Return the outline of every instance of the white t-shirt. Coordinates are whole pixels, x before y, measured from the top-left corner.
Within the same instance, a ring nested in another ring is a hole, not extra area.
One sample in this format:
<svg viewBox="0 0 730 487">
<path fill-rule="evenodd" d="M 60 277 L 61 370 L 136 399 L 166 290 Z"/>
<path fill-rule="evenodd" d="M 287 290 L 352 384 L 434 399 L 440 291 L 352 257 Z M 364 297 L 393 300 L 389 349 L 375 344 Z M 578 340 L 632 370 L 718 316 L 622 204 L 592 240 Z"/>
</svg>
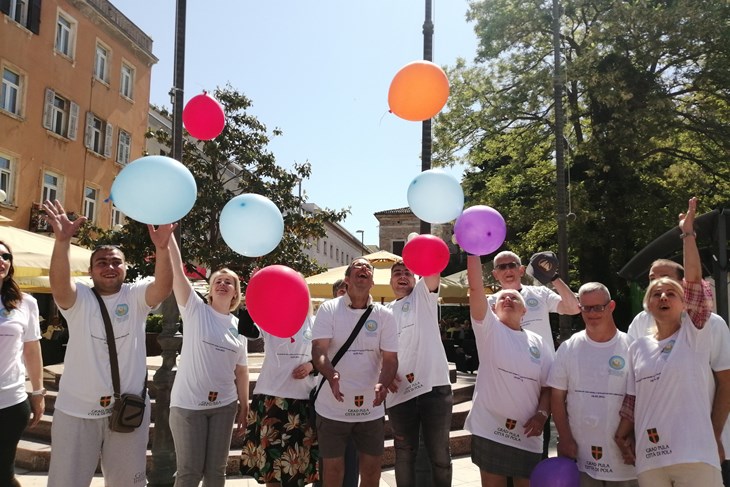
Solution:
<svg viewBox="0 0 730 487">
<path fill-rule="evenodd" d="M 380 304 L 374 304 L 373 310 L 351 345 L 335 367 L 340 376 L 339 383 L 340 391 L 344 396 L 344 402 L 337 402 L 326 381 L 319 393 L 316 402 L 317 413 L 326 418 L 347 422 L 361 422 L 374 420 L 384 416 L 384 405 L 373 407 L 374 389 L 379 377 L 382 363 L 382 351 L 398 352 L 397 328 L 391 310 Z M 348 294 L 323 303 L 318 310 L 313 327 L 313 339 L 331 339 L 327 354 L 330 361 L 347 339 L 365 310 L 350 308 L 350 300 Z M 319 378 L 317 385 L 324 379 Z"/>
<path fill-rule="evenodd" d="M 730 369 L 730 330 L 722 317 L 714 313 L 712 313 L 705 325 L 705 331 L 712 335 L 712 347 L 710 359 L 710 366 L 713 371 L 717 372 Z M 635 339 L 651 334 L 655 326 L 654 318 L 648 313 L 642 310 L 633 320 L 628 329 L 628 335 Z M 725 459 L 730 460 L 730 414 L 722 431 L 722 442 L 725 447 Z M 715 385 L 715 380 L 710 381 L 711 389 L 711 397 L 714 397 Z"/>
<path fill-rule="evenodd" d="M 425 279 L 420 279 L 410 294 L 403 298 L 389 303 L 388 307 L 392 310 L 398 329 L 398 374 L 401 379 L 397 393 L 389 393 L 386 402 L 388 407 L 399 404 L 431 391 L 434 386 L 450 385 L 448 362 L 443 344 L 441 340 L 437 314 L 438 293 L 429 291 Z"/>
<path fill-rule="evenodd" d="M 562 301 L 560 295 L 546 287 L 542 286 L 535 286 L 523 285 L 520 292 L 525 301 L 526 307 L 526 311 L 521 323 L 522 327 L 537 334 L 542 337 L 551 354 L 554 354 L 555 347 L 549 317 L 549 313 L 557 313 L 558 306 Z M 495 295 L 490 295 L 488 302 L 490 307 L 496 304 Z"/>
<path fill-rule="evenodd" d="M 300 365 L 311 360 L 312 324 L 312 318 L 308 316 L 299 331 L 291 338 L 279 338 L 260 329 L 260 333 L 264 340 L 265 357 L 253 393 L 293 399 L 308 399 L 310 390 L 315 386 L 316 377 L 311 375 L 303 379 L 295 379 L 292 375 L 293 370 Z"/>
<path fill-rule="evenodd" d="M 636 478 L 635 467 L 624 464 L 621 453 L 614 440 L 614 435 L 620 419 L 619 413 L 626 390 L 628 348 L 632 339 L 619 330 L 612 339 L 606 342 L 595 342 L 588 337 L 585 331 L 579 331 L 559 346 L 548 380 L 548 386 L 567 392 L 567 412 L 571 431 L 578 447 L 577 460 L 579 470 L 598 480 L 609 481 L 622 481 Z"/>
<path fill-rule="evenodd" d="M 710 417 L 712 402 L 709 391 L 712 378 L 709 366 L 713 335 L 706 330 L 697 330 L 685 313 L 680 329 L 672 336 L 660 341 L 651 336 L 642 337 L 632 343 L 629 349 L 629 376 L 627 380 L 627 393 L 636 396 L 635 412 L 636 462 L 637 473 L 674 464 L 702 462 L 720 468 L 713 428 Z"/>
<path fill-rule="evenodd" d="M 40 340 L 39 312 L 36 299 L 30 295 L 23 293 L 22 299 L 14 310 L 10 311 L 6 310 L 0 300 L 0 410 L 15 405 L 26 400 L 28 396 L 25 385 L 25 369 L 23 361 L 23 351 L 24 343 Z"/>
<path fill-rule="evenodd" d="M 91 419 L 110 415 L 114 392 L 112 382 L 109 354 L 104 323 L 98 302 L 90 287 L 77 283 L 76 301 L 72 307 L 60 311 L 67 321 L 69 330 L 69 338 L 57 401 L 55 407 L 70 416 Z M 120 393 L 141 394 L 147 375 L 145 321 L 150 309 L 145 300 L 145 292 L 151 281 L 147 280 L 131 284 L 125 283 L 117 294 L 102 297 L 108 311 L 115 337 L 120 378 Z"/>
<path fill-rule="evenodd" d="M 527 437 L 524 433 L 524 424 L 537 413 L 541 387 L 546 387 L 549 372 L 554 355 L 539 335 L 528 330 L 514 330 L 501 323 L 489 308 L 484 321 L 472 320 L 480 362 L 473 399 L 473 405 L 466 419 L 465 428 L 473 434 L 499 443 L 535 453 L 542 452 L 543 436 Z"/>
<path fill-rule="evenodd" d="M 238 318 L 229 313 L 221 314 L 207 304 L 195 293 L 191 292 L 186 305 L 179 307 L 184 326 L 183 341 L 178 368 L 171 393 L 170 406 L 193 410 L 200 410 L 225 406 L 238 400 L 238 395 L 235 380 L 235 369 L 237 365 L 247 366 L 247 355 L 246 340 L 238 337 Z"/>
</svg>

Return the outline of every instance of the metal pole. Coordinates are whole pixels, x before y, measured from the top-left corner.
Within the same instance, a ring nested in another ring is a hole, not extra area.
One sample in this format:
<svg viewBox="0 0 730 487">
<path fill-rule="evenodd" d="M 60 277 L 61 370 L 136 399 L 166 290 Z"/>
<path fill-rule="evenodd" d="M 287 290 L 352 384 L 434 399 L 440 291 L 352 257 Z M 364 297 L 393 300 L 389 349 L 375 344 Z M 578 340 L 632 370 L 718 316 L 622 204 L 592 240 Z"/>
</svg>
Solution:
<svg viewBox="0 0 730 487">
<path fill-rule="evenodd" d="M 425 18 L 423 26 L 424 45 L 423 46 L 423 59 L 429 61 L 433 61 L 433 41 L 434 25 L 432 21 L 432 0 L 425 0 Z M 432 149 L 432 120 L 429 119 L 422 122 L 422 161 L 421 170 L 424 171 L 431 169 Z M 420 220 L 420 234 L 431 234 L 431 223 Z"/>
<path fill-rule="evenodd" d="M 174 298 L 171 294 L 162 304 L 161 309 L 164 317 L 163 330 L 158 338 L 162 351 L 162 363 L 153 378 L 156 394 L 155 398 L 154 433 L 152 445 L 152 465 L 148 478 L 149 486 L 157 487 L 174 485 L 176 466 L 176 456 L 172 436 L 169 425 L 170 394 L 176 372 L 176 358 L 183 339 L 177 333 L 179 312 Z M 172 92 L 173 100 L 172 143 L 172 158 L 182 162 L 183 148 L 183 127 L 182 118 L 184 87 L 184 72 L 186 17 L 186 0 L 176 0 L 175 50 L 174 57 L 174 78 Z M 175 238 L 181 246 L 180 229 L 179 225 L 175 232 Z"/>
<path fill-rule="evenodd" d="M 555 141 L 556 181 L 557 196 L 556 201 L 556 208 L 558 228 L 558 245 L 559 273 L 561 278 L 568 284 L 568 249 L 566 203 L 566 188 L 564 154 L 564 117 L 562 101 L 563 93 L 563 85 L 561 59 L 560 19 L 561 11 L 559 0 L 553 0 L 553 17 L 552 22 L 554 57 L 554 72 L 553 83 L 554 87 Z M 572 331 L 572 318 L 567 315 L 559 315 L 559 328 L 561 341 L 567 339 Z"/>
</svg>

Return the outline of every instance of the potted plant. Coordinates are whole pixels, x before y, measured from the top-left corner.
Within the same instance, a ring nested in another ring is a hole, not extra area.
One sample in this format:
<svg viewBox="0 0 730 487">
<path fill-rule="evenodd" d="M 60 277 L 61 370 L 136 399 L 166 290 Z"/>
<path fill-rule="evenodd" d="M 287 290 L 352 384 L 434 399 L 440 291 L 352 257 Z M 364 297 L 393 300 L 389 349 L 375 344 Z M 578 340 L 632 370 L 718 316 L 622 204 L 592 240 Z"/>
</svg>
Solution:
<svg viewBox="0 0 730 487">
<path fill-rule="evenodd" d="M 163 315 L 159 314 L 148 314 L 146 321 L 146 356 L 157 356 L 161 354 L 161 348 L 158 342 L 158 336 L 162 330 L 163 326 Z"/>
</svg>

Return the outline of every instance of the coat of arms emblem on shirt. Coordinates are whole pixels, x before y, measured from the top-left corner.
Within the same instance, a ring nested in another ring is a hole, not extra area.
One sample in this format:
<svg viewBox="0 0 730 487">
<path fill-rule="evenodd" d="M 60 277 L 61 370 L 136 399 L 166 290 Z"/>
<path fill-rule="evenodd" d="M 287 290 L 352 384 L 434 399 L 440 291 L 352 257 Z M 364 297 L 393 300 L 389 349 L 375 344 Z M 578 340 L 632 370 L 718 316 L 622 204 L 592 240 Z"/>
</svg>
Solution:
<svg viewBox="0 0 730 487">
<path fill-rule="evenodd" d="M 592 457 L 596 460 L 600 460 L 602 457 L 602 447 L 600 446 L 593 446 L 591 447 L 591 451 Z"/>
<path fill-rule="evenodd" d="M 406 375 L 406 377 L 409 383 L 413 383 L 415 377 L 414 373 L 410 373 Z"/>
<path fill-rule="evenodd" d="M 216 391 L 209 391 L 208 397 L 208 401 L 211 402 L 212 402 L 216 401 L 218 394 L 218 392 Z"/>
<path fill-rule="evenodd" d="M 99 402 L 100 406 L 104 408 L 110 406 L 112 396 L 101 396 Z"/>
<path fill-rule="evenodd" d="M 508 430 L 512 430 L 516 427 L 517 421 L 513 419 L 509 419 L 509 417 L 505 422 L 505 426 Z"/>
<path fill-rule="evenodd" d="M 659 436 L 656 428 L 651 428 L 647 430 L 648 438 L 652 443 L 658 443 L 659 441 Z"/>
<path fill-rule="evenodd" d="M 361 407 L 363 405 L 364 401 L 364 396 L 360 395 L 354 397 L 354 403 L 357 407 Z"/>
</svg>

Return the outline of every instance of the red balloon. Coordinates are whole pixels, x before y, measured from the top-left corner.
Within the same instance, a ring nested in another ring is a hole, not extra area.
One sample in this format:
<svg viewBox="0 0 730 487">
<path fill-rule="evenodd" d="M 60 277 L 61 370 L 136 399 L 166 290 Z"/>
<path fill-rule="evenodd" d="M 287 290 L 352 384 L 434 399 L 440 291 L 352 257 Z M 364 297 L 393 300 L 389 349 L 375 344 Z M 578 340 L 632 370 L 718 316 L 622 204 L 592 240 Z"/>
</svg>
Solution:
<svg viewBox="0 0 730 487">
<path fill-rule="evenodd" d="M 222 131 L 225 125 L 225 116 L 224 111 L 220 103 L 207 93 L 203 93 L 190 99 L 183 109 L 183 122 L 185 127 L 192 136 L 200 140 L 211 140 L 217 137 Z"/>
<path fill-rule="evenodd" d="M 427 276 L 440 273 L 445 269 L 448 264 L 450 255 L 448 245 L 441 239 L 433 235 L 426 234 L 417 236 L 408 241 L 403 248 L 403 259 L 405 266 L 415 274 L 423 276 Z"/>
<path fill-rule="evenodd" d="M 309 310 L 309 303 L 310 297 L 306 281 L 300 274 L 287 266 L 279 265 L 271 265 L 260 270 L 251 277 L 246 292 L 246 304 L 251 317 L 261 328 L 272 335 L 283 338 L 291 337 L 297 333 L 304 322 Z"/>
<path fill-rule="evenodd" d="M 449 93 L 449 81 L 443 70 L 437 65 L 429 61 L 416 61 L 406 65 L 398 71 L 392 81 L 389 89 L 388 100 L 390 111 L 399 117 L 411 121 L 423 121 L 433 117 L 445 106 Z"/>
</svg>

